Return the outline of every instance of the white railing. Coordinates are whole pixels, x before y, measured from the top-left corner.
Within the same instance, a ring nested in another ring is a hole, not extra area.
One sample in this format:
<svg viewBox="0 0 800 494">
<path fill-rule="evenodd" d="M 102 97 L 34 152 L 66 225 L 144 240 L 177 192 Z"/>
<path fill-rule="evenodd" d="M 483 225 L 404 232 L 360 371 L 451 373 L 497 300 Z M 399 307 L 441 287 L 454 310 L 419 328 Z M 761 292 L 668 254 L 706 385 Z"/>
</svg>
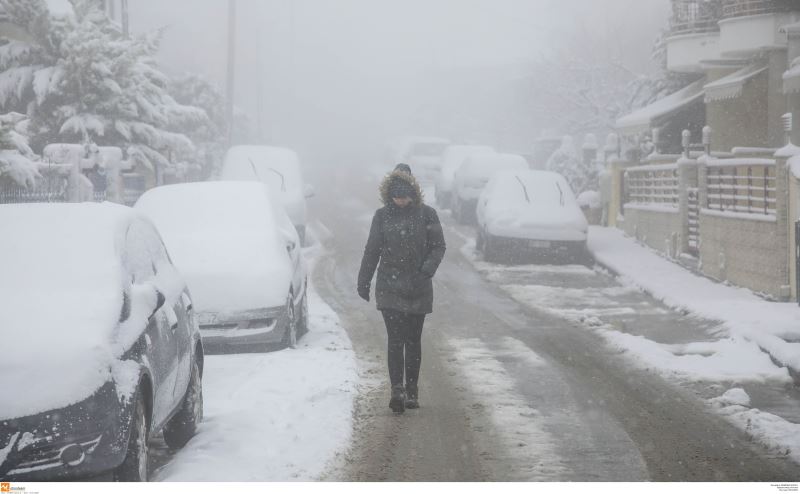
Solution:
<svg viewBox="0 0 800 494">
<path fill-rule="evenodd" d="M 774 215 L 776 210 L 776 180 L 775 175 L 776 169 L 775 160 L 767 159 L 746 159 L 727 159 L 709 160 L 706 165 L 706 186 L 707 190 L 705 207 L 710 210 L 762 215 Z"/>
<path fill-rule="evenodd" d="M 663 165 L 647 165 L 628 168 L 625 173 L 625 189 L 627 193 L 627 204 L 636 205 L 646 205 L 678 208 L 679 186 L 678 168 L 677 164 L 665 164 Z"/>
</svg>

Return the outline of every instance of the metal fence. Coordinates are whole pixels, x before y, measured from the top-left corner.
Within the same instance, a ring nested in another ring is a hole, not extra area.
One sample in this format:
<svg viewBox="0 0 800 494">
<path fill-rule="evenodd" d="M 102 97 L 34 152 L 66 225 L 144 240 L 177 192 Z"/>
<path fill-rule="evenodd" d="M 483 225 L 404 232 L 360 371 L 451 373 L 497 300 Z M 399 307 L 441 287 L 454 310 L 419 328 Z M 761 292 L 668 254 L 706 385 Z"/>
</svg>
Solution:
<svg viewBox="0 0 800 494">
<path fill-rule="evenodd" d="M 31 187 L 24 187 L 7 177 L 0 178 L 0 203 L 4 204 L 15 203 L 63 202 L 68 202 L 69 196 L 68 177 L 58 174 L 44 174 L 41 178 L 37 179 L 35 185 Z"/>
<path fill-rule="evenodd" d="M 705 207 L 711 210 L 726 211 L 740 213 L 774 215 L 776 211 L 776 166 L 774 160 L 764 159 L 720 159 L 709 161 L 706 166 L 706 175 L 707 199 Z"/>
<path fill-rule="evenodd" d="M 653 205 L 663 205 L 677 208 L 679 196 L 679 180 L 677 164 L 667 164 L 665 165 L 650 165 L 628 168 L 625 174 L 625 184 L 628 202 L 632 204 Z"/>
<path fill-rule="evenodd" d="M 722 13 L 723 18 L 737 17 L 762 14 L 787 12 L 800 10 L 796 0 L 724 0 L 723 4 Z"/>
<path fill-rule="evenodd" d="M 673 0 L 672 5 L 673 12 L 670 21 L 670 31 L 671 35 L 692 33 L 713 32 L 719 31 L 718 21 L 720 20 L 722 0 Z"/>
</svg>

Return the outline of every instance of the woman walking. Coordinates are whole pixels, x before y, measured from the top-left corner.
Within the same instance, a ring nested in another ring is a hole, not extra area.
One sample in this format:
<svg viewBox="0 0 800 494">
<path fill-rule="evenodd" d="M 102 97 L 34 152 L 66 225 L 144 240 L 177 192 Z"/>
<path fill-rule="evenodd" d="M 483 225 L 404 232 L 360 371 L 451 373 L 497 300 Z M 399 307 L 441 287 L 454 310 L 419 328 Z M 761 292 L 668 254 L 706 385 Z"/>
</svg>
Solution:
<svg viewBox="0 0 800 494">
<path fill-rule="evenodd" d="M 358 295 L 369 302 L 371 282 L 376 268 L 378 272 L 375 292 L 377 309 L 382 312 L 388 336 L 388 363 L 391 388 L 390 408 L 396 413 L 402 413 L 406 408 L 419 408 L 418 380 L 421 361 L 421 337 L 425 316 L 432 312 L 433 298 L 432 279 L 444 255 L 446 247 L 440 222 L 434 209 L 424 204 L 420 188 L 407 164 L 399 164 L 380 184 L 380 197 L 384 206 L 376 211 L 373 218 L 358 277 Z"/>
</svg>

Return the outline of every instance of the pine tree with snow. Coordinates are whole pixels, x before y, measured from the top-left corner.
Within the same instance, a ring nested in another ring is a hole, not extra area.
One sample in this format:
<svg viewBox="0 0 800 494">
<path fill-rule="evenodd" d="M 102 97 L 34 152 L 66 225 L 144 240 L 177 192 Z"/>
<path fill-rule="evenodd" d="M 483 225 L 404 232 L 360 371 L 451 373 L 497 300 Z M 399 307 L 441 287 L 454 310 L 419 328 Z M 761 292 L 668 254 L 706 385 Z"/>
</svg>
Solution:
<svg viewBox="0 0 800 494">
<path fill-rule="evenodd" d="M 0 181 L 5 176 L 9 177 L 18 184 L 25 187 L 31 187 L 35 185 L 35 181 L 39 176 L 37 161 L 39 161 L 28 144 L 25 135 L 21 131 L 26 122 L 26 116 L 16 113 L 0 115 Z"/>
<path fill-rule="evenodd" d="M 179 104 L 202 108 L 209 118 L 205 123 L 194 128 L 188 135 L 195 144 L 197 151 L 196 161 L 202 164 L 204 177 L 212 176 L 219 171 L 227 148 L 229 127 L 226 117 L 225 108 L 225 99 L 221 91 L 207 79 L 198 74 L 188 74 L 172 80 L 169 86 L 169 92 Z"/>
<path fill-rule="evenodd" d="M 598 178 L 597 170 L 593 163 L 583 160 L 576 148 L 573 138 L 570 136 L 564 136 L 560 147 L 551 155 L 546 164 L 546 170 L 559 173 L 565 177 L 576 195 L 587 190 L 596 190 Z"/>
<path fill-rule="evenodd" d="M 19 74 L 12 79 L 0 83 L 0 104 L 6 105 L 1 97 L 17 105 L 25 104 L 31 119 L 30 129 L 33 148 L 40 149 L 50 142 L 94 143 L 126 149 L 131 160 L 153 170 L 167 170 L 174 155 L 194 152 L 194 144 L 185 134 L 208 121 L 204 110 L 179 104 L 167 93 L 168 78 L 157 68 L 154 57 L 158 49 L 160 33 L 154 33 L 129 39 L 123 38 L 96 0 L 72 0 L 73 15 L 51 16 L 42 0 L 0 0 L 14 23 L 24 27 L 33 40 L 29 43 L 10 42 L 13 46 L 0 53 L 0 69 L 6 70 L 10 63 Z"/>
</svg>

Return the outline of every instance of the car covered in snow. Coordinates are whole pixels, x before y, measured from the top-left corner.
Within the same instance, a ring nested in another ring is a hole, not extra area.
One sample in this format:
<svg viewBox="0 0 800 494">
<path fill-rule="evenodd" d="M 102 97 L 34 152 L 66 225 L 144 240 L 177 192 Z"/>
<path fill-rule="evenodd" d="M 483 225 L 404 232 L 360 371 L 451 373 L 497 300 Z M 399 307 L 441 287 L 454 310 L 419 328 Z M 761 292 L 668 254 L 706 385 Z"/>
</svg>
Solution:
<svg viewBox="0 0 800 494">
<path fill-rule="evenodd" d="M 169 447 L 180 448 L 193 436 L 202 417 L 203 347 L 194 314 L 192 298 L 152 223 L 130 208 L 109 203 L 87 204 L 29 204 L 0 206 L 0 229 L 9 241 L 0 242 L 0 301 L 0 343 L 5 350 L 0 366 L 0 476 L 3 480 L 34 481 L 86 478 L 111 470 L 118 481 L 144 481 L 148 473 L 148 440 L 161 431 Z"/>
<path fill-rule="evenodd" d="M 148 191 L 137 201 L 135 208 L 150 218 L 160 231 L 177 268 L 185 277 L 194 297 L 194 305 L 206 350 L 262 350 L 276 343 L 294 347 L 297 340 L 307 329 L 308 319 L 306 288 L 306 270 L 298 235 L 281 204 L 268 187 L 258 182 L 236 181 L 179 184 L 157 187 Z"/>
<path fill-rule="evenodd" d="M 442 158 L 442 163 L 440 171 L 436 178 L 435 185 L 435 197 L 437 205 L 443 208 L 451 208 L 451 197 L 454 179 L 456 172 L 468 157 L 474 154 L 489 153 L 495 152 L 491 147 L 480 145 L 451 145 L 446 148 Z"/>
<path fill-rule="evenodd" d="M 389 146 L 389 164 L 393 166 L 399 163 L 405 163 L 410 165 L 415 176 L 423 182 L 432 182 L 440 171 L 444 152 L 450 143 L 448 139 L 436 137 L 412 136 L 407 136 L 396 139 Z"/>
<path fill-rule="evenodd" d="M 306 200 L 314 195 L 313 187 L 304 182 L 299 158 L 293 150 L 280 147 L 252 145 L 241 145 L 231 147 L 226 154 L 220 176 L 222 180 L 257 181 L 267 184 L 273 194 L 280 198 L 281 202 L 297 231 L 302 243 L 305 243 L 307 219 L 307 211 Z"/>
<path fill-rule="evenodd" d="M 558 173 L 546 171 L 522 170 L 500 172 L 493 176 L 479 198 L 477 209 L 478 235 L 476 245 L 487 261 L 531 256 L 540 259 L 565 260 L 589 263 L 590 258 L 586 247 L 588 224 L 566 179 Z"/>
<path fill-rule="evenodd" d="M 476 220 L 476 210 L 478 198 L 491 177 L 496 173 L 505 170 L 528 170 L 528 162 L 520 155 L 501 153 L 479 153 L 469 156 L 455 174 L 452 196 L 451 209 L 454 218 L 462 224 L 474 224 Z"/>
</svg>

